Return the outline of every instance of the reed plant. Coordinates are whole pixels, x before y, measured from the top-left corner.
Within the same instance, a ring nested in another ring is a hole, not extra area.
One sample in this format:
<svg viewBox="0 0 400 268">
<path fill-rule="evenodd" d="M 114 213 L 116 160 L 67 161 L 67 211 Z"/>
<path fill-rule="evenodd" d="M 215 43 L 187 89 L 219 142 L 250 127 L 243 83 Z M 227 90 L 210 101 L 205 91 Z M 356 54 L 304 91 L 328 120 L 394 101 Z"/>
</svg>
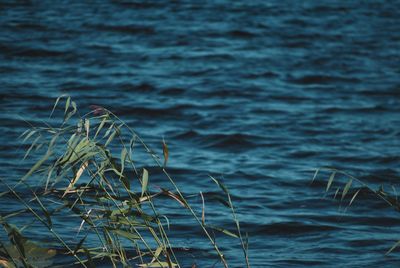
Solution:
<svg viewBox="0 0 400 268">
<path fill-rule="evenodd" d="M 62 114 L 63 118 L 57 127 L 44 122 L 39 125 L 33 125 L 21 135 L 22 143 L 29 144 L 24 158 L 32 157 L 36 162 L 23 177 L 13 184 L 3 178 L 0 179 L 3 191 L 0 195 L 2 199 L 9 198 L 21 204 L 21 209 L 7 213 L 1 213 L 0 222 L 5 232 L 0 241 L 0 265 L 7 267 L 44 267 L 56 265 L 53 261 L 62 254 L 72 264 L 85 267 L 92 267 L 106 263 L 113 267 L 181 267 L 169 229 L 170 225 L 174 220 L 160 212 L 160 206 L 166 202 L 176 204 L 197 222 L 197 228 L 201 230 L 223 267 L 228 267 L 228 261 L 216 241 L 216 235 L 220 233 L 236 239 L 243 249 L 243 266 L 250 267 L 248 256 L 248 237 L 243 234 L 227 187 L 219 180 L 211 176 L 207 179 L 220 189 L 220 199 L 231 212 L 234 229 L 229 230 L 213 225 L 205 215 L 205 199 L 201 193 L 201 212 L 195 210 L 182 189 L 170 175 L 167 167 L 169 155 L 167 143 L 163 140 L 161 144 L 162 156 L 158 156 L 131 127 L 108 109 L 98 106 L 92 106 L 90 112 L 81 115 L 75 102 L 68 96 L 59 96 L 49 117 Z M 46 229 L 39 234 L 46 236 L 36 242 L 24 235 L 25 228 L 31 230 L 36 226 Z M 150 170 L 157 169 L 169 186 L 162 188 L 152 184 Z M 59 233 L 59 229 L 62 225 L 77 227 L 71 236 L 80 238 L 75 242 Z M 143 159 L 135 159 L 136 153 L 139 149 L 143 150 L 145 156 L 153 162 L 151 169 L 143 165 Z M 22 216 L 30 221 L 25 225 L 19 226 L 12 224 L 13 220 Z M 43 241 L 52 241 L 48 247 Z"/>
<path fill-rule="evenodd" d="M 384 189 L 384 185 L 382 184 L 377 188 L 355 177 L 348 173 L 338 169 L 329 167 L 323 167 L 315 170 L 315 171 L 311 184 L 319 177 L 323 177 L 327 178 L 326 186 L 325 190 L 327 194 L 329 192 L 334 188 L 336 188 L 333 193 L 333 199 L 340 199 L 341 205 L 344 208 L 342 212 L 346 212 L 348 208 L 352 205 L 359 195 L 360 193 L 371 194 L 386 203 L 390 207 L 400 212 L 400 203 L 396 189 L 392 184 L 390 192 Z M 385 253 L 387 255 L 394 251 L 398 247 L 400 246 L 400 240 L 399 240 L 391 246 Z"/>
</svg>

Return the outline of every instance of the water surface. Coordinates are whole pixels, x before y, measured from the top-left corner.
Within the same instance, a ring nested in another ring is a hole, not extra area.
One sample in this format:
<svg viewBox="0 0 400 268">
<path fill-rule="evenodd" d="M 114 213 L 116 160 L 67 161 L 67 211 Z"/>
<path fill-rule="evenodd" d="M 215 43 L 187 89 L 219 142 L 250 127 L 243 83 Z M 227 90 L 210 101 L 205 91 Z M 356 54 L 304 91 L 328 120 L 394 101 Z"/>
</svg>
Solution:
<svg viewBox="0 0 400 268">
<path fill-rule="evenodd" d="M 253 267 L 299 267 L 312 265 L 318 267 L 381 267 L 399 265 L 398 252 L 385 258 L 384 253 L 400 237 L 399 218 L 397 213 L 371 195 L 362 195 L 346 213 L 338 210 L 339 202 L 324 196 L 326 177 L 310 187 L 311 169 L 322 166 L 331 166 L 344 170 L 373 185 L 383 183 L 396 184 L 399 177 L 400 143 L 400 36 L 399 1 L 220 1 L 101 1 L 86 3 L 79 1 L 1 1 L 0 6 L 0 161 L 4 177 L 11 181 L 16 180 L 29 168 L 30 160 L 20 162 L 24 153 L 17 138 L 27 127 L 23 119 L 36 123 L 47 119 L 55 98 L 62 94 L 70 94 L 84 112 L 93 104 L 105 106 L 128 121 L 155 150 L 161 153 L 160 142 L 165 137 L 170 149 L 169 171 L 189 193 L 216 191 L 206 174 L 222 177 L 234 196 L 243 228 L 250 235 L 250 258 Z M 195 231 L 189 228 L 177 233 L 176 247 L 190 248 L 196 259 L 187 253 L 186 266 L 195 261 L 202 267 L 209 267 L 213 262 L 205 249 L 209 246 Z M 234 267 L 243 267 L 240 249 L 229 240 L 220 240 Z M 212 202 L 208 210 L 224 225 L 224 220 L 214 212 Z M 183 228 L 184 221 L 176 219 L 176 229 Z M 11 208 L 2 202 L 1 211 L 7 211 Z M 40 232 L 31 234 L 40 240 Z"/>
</svg>

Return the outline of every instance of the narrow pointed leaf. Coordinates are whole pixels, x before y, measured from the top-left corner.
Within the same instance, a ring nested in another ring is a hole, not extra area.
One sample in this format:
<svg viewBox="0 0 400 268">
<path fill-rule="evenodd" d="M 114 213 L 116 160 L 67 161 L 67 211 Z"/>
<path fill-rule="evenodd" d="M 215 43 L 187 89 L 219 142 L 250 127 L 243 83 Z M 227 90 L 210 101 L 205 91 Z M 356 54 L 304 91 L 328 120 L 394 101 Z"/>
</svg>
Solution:
<svg viewBox="0 0 400 268">
<path fill-rule="evenodd" d="M 134 240 L 137 240 L 141 238 L 137 235 L 133 233 L 118 229 L 111 229 L 113 230 L 109 230 L 116 234 L 120 236 L 124 237 L 134 242 L 137 242 Z"/>
<path fill-rule="evenodd" d="M 70 105 L 71 99 L 69 96 L 66 101 L 64 114 L 66 114 Z"/>
<path fill-rule="evenodd" d="M 50 157 L 52 153 L 48 151 L 44 157 L 37 162 L 36 163 L 28 172 L 22 179 L 21 177 L 21 182 L 25 181 L 28 177 L 32 175 L 44 162 Z"/>
<path fill-rule="evenodd" d="M 395 249 L 400 245 L 400 240 L 398 241 L 384 254 L 388 255 Z"/>
<path fill-rule="evenodd" d="M 351 205 L 354 201 L 356 197 L 359 193 L 361 190 L 360 188 L 357 192 L 356 190 L 356 192 L 351 199 L 348 206 L 352 206 Z"/>
<path fill-rule="evenodd" d="M 350 179 L 346 184 L 343 190 L 341 199 L 342 201 L 348 192 L 352 184 L 352 179 Z"/>
<path fill-rule="evenodd" d="M 151 263 L 153 263 L 157 260 L 163 249 L 163 247 L 158 247 L 155 252 L 154 251 L 153 257 L 151 261 Z"/>
<path fill-rule="evenodd" d="M 87 161 L 84 163 L 83 163 L 77 172 L 74 178 L 73 178 L 62 196 L 62 198 L 67 194 L 68 194 L 70 190 L 74 187 L 75 184 L 79 179 L 83 173 L 84 171 L 88 166 L 89 162 Z"/>
<path fill-rule="evenodd" d="M 319 168 L 317 169 L 316 170 L 312 179 L 311 183 L 313 183 L 316 178 L 318 174 L 320 169 Z"/>
<path fill-rule="evenodd" d="M 163 141 L 163 147 L 164 163 L 163 165 L 165 168 L 168 160 L 169 154 L 167 143 L 166 145 L 164 138 Z"/>
<path fill-rule="evenodd" d="M 79 242 L 76 246 L 73 252 L 74 256 L 81 248 L 83 243 L 87 237 L 87 233 Z"/>
<path fill-rule="evenodd" d="M 146 191 L 147 191 L 148 181 L 148 171 L 144 168 L 143 167 L 142 182 L 142 189 L 141 196 L 143 197 Z"/>
<path fill-rule="evenodd" d="M 327 192 L 328 192 L 331 186 L 335 176 L 336 172 L 333 172 L 330 177 L 327 184 L 326 191 Z"/>
<path fill-rule="evenodd" d="M 207 227 L 208 227 L 221 232 L 227 235 L 235 238 L 239 238 L 240 237 L 236 234 L 235 234 L 228 230 L 218 227 L 211 225 L 207 225 Z"/>
</svg>

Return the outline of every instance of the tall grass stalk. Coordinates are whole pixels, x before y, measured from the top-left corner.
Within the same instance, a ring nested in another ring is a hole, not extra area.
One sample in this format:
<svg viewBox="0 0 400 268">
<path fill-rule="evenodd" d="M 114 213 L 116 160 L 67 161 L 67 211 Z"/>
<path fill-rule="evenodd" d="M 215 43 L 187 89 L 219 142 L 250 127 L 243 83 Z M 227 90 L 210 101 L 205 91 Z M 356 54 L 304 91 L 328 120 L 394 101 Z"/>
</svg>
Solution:
<svg viewBox="0 0 400 268">
<path fill-rule="evenodd" d="M 107 261 L 114 267 L 137 264 L 141 267 L 181 267 L 180 261 L 174 250 L 173 239 L 168 233 L 170 219 L 159 212 L 160 207 L 155 203 L 162 198 L 177 203 L 192 216 L 210 243 L 223 266 L 228 268 L 228 262 L 214 238 L 214 230 L 239 239 L 244 255 L 244 266 L 250 267 L 248 256 L 248 242 L 243 237 L 230 195 L 225 186 L 218 179 L 212 178 L 226 195 L 236 229 L 235 232 L 206 224 L 204 213 L 204 198 L 202 194 L 202 215 L 198 215 L 168 171 L 167 166 L 169 156 L 168 147 L 164 139 L 162 143 L 163 161 L 144 141 L 137 133 L 115 114 L 103 107 L 93 106 L 90 112 L 80 116 L 76 103 L 68 96 L 60 96 L 56 101 L 49 117 L 61 113 L 57 110 L 64 101 L 62 123 L 58 128 L 44 122 L 39 126 L 33 126 L 22 134 L 21 138 L 24 143 L 30 142 L 24 159 L 33 154 L 38 160 L 14 186 L 10 186 L 4 179 L 0 180 L 7 190 L 0 194 L 2 199 L 10 194 L 25 207 L 25 211 L 44 226 L 58 243 L 59 247 L 66 249 L 65 254 L 75 258 L 77 264 L 88 267 Z M 29 254 L 46 250 L 27 239 L 17 227 L 7 223 L 20 213 L 11 213 L 0 218 L 10 242 L 8 246 L 2 240 L 0 246 L 0 261 L 9 267 L 20 266 L 28 267 L 35 266 L 38 257 Z M 134 160 L 134 150 L 138 146 L 142 148 L 170 183 L 171 189 L 164 189 L 154 192 L 151 175 L 145 167 L 139 167 Z M 80 238 L 79 242 L 64 238 L 57 231 L 54 221 L 60 213 L 78 217 L 80 221 L 75 237 Z M 42 254 L 46 264 L 51 264 L 53 251 L 48 250 L 51 254 Z M 136 182 L 142 186 L 135 192 L 130 185 Z M 25 191 L 30 192 L 30 200 Z M 133 247 L 135 254 L 130 253 Z"/>
<path fill-rule="evenodd" d="M 383 184 L 377 189 L 362 180 L 359 179 L 344 171 L 333 168 L 325 167 L 316 169 L 313 177 L 311 183 L 313 183 L 317 178 L 322 176 L 320 173 L 324 172 L 329 174 L 326 186 L 326 193 L 330 190 L 337 179 L 338 175 L 345 179 L 345 184 L 342 183 L 337 187 L 333 197 L 335 200 L 339 195 L 341 202 L 346 201 L 346 197 L 348 197 L 348 202 L 346 206 L 344 211 L 346 211 L 354 202 L 361 191 L 364 190 L 367 192 L 371 193 L 391 207 L 400 212 L 400 203 L 397 197 L 397 193 L 396 189 L 392 185 L 393 193 L 390 193 L 384 190 Z M 387 250 L 386 255 L 390 254 L 394 250 L 400 245 L 400 240 L 398 240 L 391 248 Z"/>
</svg>

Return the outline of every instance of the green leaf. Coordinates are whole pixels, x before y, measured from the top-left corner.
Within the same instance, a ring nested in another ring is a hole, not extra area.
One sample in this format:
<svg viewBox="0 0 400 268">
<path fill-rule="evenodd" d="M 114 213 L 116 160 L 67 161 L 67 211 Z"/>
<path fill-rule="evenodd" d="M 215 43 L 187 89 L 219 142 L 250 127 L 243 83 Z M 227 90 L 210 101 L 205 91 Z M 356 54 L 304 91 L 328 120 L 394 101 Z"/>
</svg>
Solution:
<svg viewBox="0 0 400 268">
<path fill-rule="evenodd" d="M 151 261 L 151 263 L 153 263 L 157 260 L 163 249 L 163 247 L 158 247 L 155 252 L 154 251 L 153 257 Z"/>
<path fill-rule="evenodd" d="M 37 136 L 35 140 L 34 140 L 25 154 L 23 158 L 23 159 L 27 159 L 26 158 L 29 154 L 30 152 L 39 140 L 41 138 L 40 134 L 39 136 Z"/>
<path fill-rule="evenodd" d="M 208 227 L 221 232 L 227 235 L 235 238 L 239 238 L 240 237 L 236 234 L 235 234 L 228 230 L 218 227 L 211 225 L 205 225 Z"/>
<path fill-rule="evenodd" d="M 36 133 L 36 130 L 31 130 L 23 140 L 23 142 L 26 142 L 30 137 Z"/>
<path fill-rule="evenodd" d="M 96 138 L 100 132 L 106 122 L 108 118 L 107 114 L 106 117 L 105 115 L 97 129 L 96 133 L 95 134 L 94 139 L 96 139 Z"/>
<path fill-rule="evenodd" d="M 348 206 L 352 206 L 351 205 L 355 199 L 357 195 L 358 195 L 361 190 L 360 188 L 357 192 L 356 190 L 356 192 L 351 199 Z"/>
<path fill-rule="evenodd" d="M 142 191 L 141 196 L 142 198 L 147 190 L 148 182 L 148 171 L 144 168 L 143 167 L 142 182 Z"/>
<path fill-rule="evenodd" d="M 87 237 L 87 233 L 80 241 L 76 246 L 73 252 L 74 256 L 82 246 L 83 243 Z"/>
<path fill-rule="evenodd" d="M 116 130 L 113 131 L 113 132 L 108 138 L 105 144 L 104 143 L 104 147 L 107 147 L 115 137 L 117 135 L 118 131 Z"/>
<path fill-rule="evenodd" d="M 211 176 L 209 177 L 222 189 L 225 193 L 226 194 L 228 195 L 229 193 L 228 189 L 227 189 L 223 183 Z"/>
<path fill-rule="evenodd" d="M 47 220 L 48 225 L 51 229 L 52 226 L 52 223 L 51 216 L 49 212 L 45 207 L 38 197 L 35 192 L 32 191 L 33 194 L 38 202 L 38 203 L 44 214 Z"/>
<path fill-rule="evenodd" d="M 35 164 L 28 172 L 25 176 L 21 178 L 21 182 L 25 181 L 28 177 L 32 175 L 51 155 L 53 153 L 48 151 L 44 157 L 37 162 Z"/>
<path fill-rule="evenodd" d="M 51 118 L 52 114 L 53 116 L 54 111 L 58 104 L 61 98 L 65 97 L 67 95 L 64 94 L 60 96 L 56 99 L 56 100 L 50 115 L 49 117 Z"/>
<path fill-rule="evenodd" d="M 316 178 L 318 174 L 320 169 L 319 168 L 317 169 L 316 170 L 312 179 L 311 183 L 313 183 Z"/>
<path fill-rule="evenodd" d="M 125 231 L 120 229 L 110 229 L 110 231 L 118 235 L 126 238 L 130 240 L 135 243 L 137 241 L 134 241 L 140 239 L 141 238 L 137 235 L 130 232 Z"/>
<path fill-rule="evenodd" d="M 89 138 L 90 121 L 89 119 L 85 119 L 85 123 L 84 123 L 86 135 L 87 138 Z"/>
<path fill-rule="evenodd" d="M 352 179 L 350 179 L 346 184 L 343 190 L 341 199 L 342 201 L 348 192 L 352 184 Z"/>
<path fill-rule="evenodd" d="M 70 96 L 69 96 L 66 101 L 64 114 L 65 116 L 67 112 L 70 105 L 71 100 Z"/>
<path fill-rule="evenodd" d="M 121 152 L 120 161 L 121 159 L 121 173 L 123 173 L 125 165 L 125 162 L 127 157 L 127 153 L 128 153 L 125 147 L 124 147 Z"/>
<path fill-rule="evenodd" d="M 385 254 L 386 255 L 388 255 L 395 249 L 400 245 L 400 240 L 396 242 Z"/>
<path fill-rule="evenodd" d="M 333 172 L 330 177 L 327 184 L 326 191 L 327 193 L 330 188 L 334 179 L 336 172 Z"/>
<path fill-rule="evenodd" d="M 336 198 L 340 190 L 340 187 L 337 187 L 337 188 L 334 195 L 333 199 L 337 199 Z"/>
</svg>

